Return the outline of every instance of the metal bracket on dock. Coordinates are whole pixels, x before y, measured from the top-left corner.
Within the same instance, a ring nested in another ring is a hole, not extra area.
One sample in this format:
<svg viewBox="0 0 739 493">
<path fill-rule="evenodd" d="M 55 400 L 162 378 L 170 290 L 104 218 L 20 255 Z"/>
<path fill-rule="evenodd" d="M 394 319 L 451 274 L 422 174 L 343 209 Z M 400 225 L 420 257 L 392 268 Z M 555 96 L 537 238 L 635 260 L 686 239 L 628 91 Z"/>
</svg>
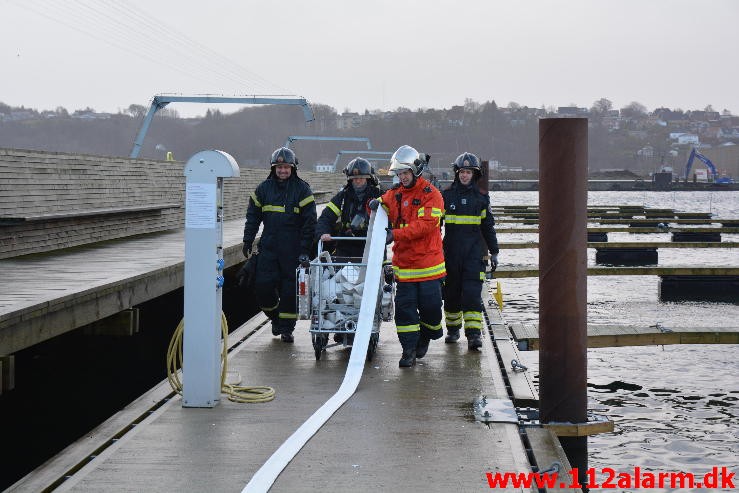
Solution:
<svg viewBox="0 0 739 493">
<path fill-rule="evenodd" d="M 550 430 L 559 437 L 580 437 L 611 432 L 614 430 L 614 422 L 605 416 L 596 414 L 588 411 L 586 423 L 554 422 L 541 424 L 539 410 L 540 409 L 532 407 L 522 407 L 516 409 L 520 426 L 528 427 L 545 428 Z"/>
<path fill-rule="evenodd" d="M 610 432 L 614 431 L 614 423 L 606 416 L 588 413 L 588 421 L 584 423 L 552 422 L 543 424 L 543 427 L 549 429 L 559 437 L 581 437 Z"/>
<path fill-rule="evenodd" d="M 534 407 L 518 407 L 517 410 L 518 419 L 521 426 L 530 427 L 540 427 L 541 425 L 539 418 L 539 409 Z"/>
<path fill-rule="evenodd" d="M 475 399 L 473 403 L 474 414 L 477 421 L 485 423 L 492 423 L 496 422 L 503 423 L 518 423 L 519 419 L 512 401 L 508 399 L 502 399 L 494 398 L 490 399 L 486 396 L 482 396 Z"/>
</svg>

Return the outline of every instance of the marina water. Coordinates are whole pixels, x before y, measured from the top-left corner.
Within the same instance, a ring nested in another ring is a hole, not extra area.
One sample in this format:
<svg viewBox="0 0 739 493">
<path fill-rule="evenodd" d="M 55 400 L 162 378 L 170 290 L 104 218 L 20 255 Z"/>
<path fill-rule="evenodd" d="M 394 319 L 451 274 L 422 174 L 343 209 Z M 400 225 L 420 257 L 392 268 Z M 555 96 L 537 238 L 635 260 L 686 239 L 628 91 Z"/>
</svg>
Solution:
<svg viewBox="0 0 739 493">
<path fill-rule="evenodd" d="M 588 406 L 615 421 L 615 432 L 589 437 L 589 467 L 609 467 L 618 472 L 632 473 L 635 466 L 654 472 L 683 471 L 702 475 L 716 465 L 739 473 L 739 345 L 671 345 L 589 349 L 588 354 Z M 593 276 L 588 279 L 588 324 L 650 326 L 658 323 L 665 327 L 739 327 L 739 303 L 659 302 L 657 276 Z M 714 218 L 739 218 L 739 192 L 620 192 L 588 192 L 588 206 L 609 205 L 640 205 L 653 208 L 669 208 L 686 212 L 712 212 Z M 538 279 L 503 279 L 504 305 L 503 316 L 506 321 L 538 324 Z M 660 266 L 739 266 L 738 249 L 699 249 L 665 248 L 658 250 Z M 500 263 L 504 266 L 537 267 L 538 250 L 501 250 Z M 492 192 L 492 205 L 533 205 L 538 203 L 538 192 Z M 609 241 L 670 241 L 670 233 L 636 234 L 608 232 Z M 522 361 L 538 379 L 538 351 L 521 352 Z M 537 241 L 536 234 L 499 234 L 498 240 L 504 242 Z M 739 241 L 738 234 L 722 234 L 722 241 Z M 588 266 L 595 266 L 595 250 L 588 249 Z M 507 223 L 497 225 L 498 231 L 519 225 Z"/>
</svg>

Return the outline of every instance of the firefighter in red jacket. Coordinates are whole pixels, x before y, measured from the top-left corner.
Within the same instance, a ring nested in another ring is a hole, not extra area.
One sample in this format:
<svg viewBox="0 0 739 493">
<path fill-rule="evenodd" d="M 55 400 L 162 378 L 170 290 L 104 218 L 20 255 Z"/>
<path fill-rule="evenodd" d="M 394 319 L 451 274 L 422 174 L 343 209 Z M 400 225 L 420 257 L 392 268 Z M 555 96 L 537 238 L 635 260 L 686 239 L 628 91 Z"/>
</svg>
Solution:
<svg viewBox="0 0 739 493">
<path fill-rule="evenodd" d="M 392 156 L 390 169 L 401 181 L 376 200 L 370 201 L 370 207 L 375 209 L 381 204 L 388 214 L 390 226 L 387 237 L 388 243 L 394 242 L 392 264 L 397 284 L 395 302 L 395 319 L 399 340 L 403 349 L 402 356 L 399 362 L 399 367 L 412 367 L 417 359 L 425 356 L 430 340 L 440 338 L 443 334 L 441 323 L 442 317 L 442 298 L 441 283 L 446 274 L 440 227 L 443 205 L 441 192 L 420 175 L 428 161 L 429 155 L 420 155 L 416 149 L 403 145 Z"/>
</svg>

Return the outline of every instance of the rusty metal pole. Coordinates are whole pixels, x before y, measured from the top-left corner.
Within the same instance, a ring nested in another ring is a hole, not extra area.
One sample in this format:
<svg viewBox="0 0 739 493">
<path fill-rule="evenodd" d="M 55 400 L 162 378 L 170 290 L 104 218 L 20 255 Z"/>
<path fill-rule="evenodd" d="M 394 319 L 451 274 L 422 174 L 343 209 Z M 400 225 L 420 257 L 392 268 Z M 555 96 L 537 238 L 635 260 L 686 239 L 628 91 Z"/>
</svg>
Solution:
<svg viewBox="0 0 739 493">
<path fill-rule="evenodd" d="M 540 408 L 541 423 L 556 422 L 586 423 L 587 419 L 587 170 L 588 161 L 587 118 L 548 118 L 539 121 L 539 299 L 539 334 L 541 347 L 539 356 Z M 585 475 L 587 467 L 587 437 L 561 437 L 561 442 L 573 467 L 577 467 L 581 484 L 585 484 Z"/>
</svg>

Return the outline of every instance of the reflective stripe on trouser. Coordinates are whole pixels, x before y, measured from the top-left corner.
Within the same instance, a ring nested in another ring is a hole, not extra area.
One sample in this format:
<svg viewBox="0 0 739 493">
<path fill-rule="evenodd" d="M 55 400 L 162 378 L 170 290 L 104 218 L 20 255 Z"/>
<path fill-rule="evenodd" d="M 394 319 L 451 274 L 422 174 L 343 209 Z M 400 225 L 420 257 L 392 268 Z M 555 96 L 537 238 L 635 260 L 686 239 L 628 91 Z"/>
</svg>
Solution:
<svg viewBox="0 0 739 493">
<path fill-rule="evenodd" d="M 258 304 L 272 320 L 276 322 L 282 333 L 288 333 L 293 332 L 297 318 L 295 286 L 296 286 L 296 278 L 297 256 L 273 253 L 269 251 L 261 251 L 258 257 L 256 271 L 255 288 Z"/>
<path fill-rule="evenodd" d="M 482 327 L 482 313 L 479 311 L 467 311 L 463 313 L 464 319 L 464 325 L 465 329 L 476 329 L 480 330 Z"/>
<path fill-rule="evenodd" d="M 415 282 L 400 282 L 396 285 L 395 308 L 395 321 L 399 335 L 413 332 L 418 333 L 430 339 L 439 339 L 443 334 L 441 323 L 442 315 L 441 284 L 439 279 L 434 280 Z"/>
<path fill-rule="evenodd" d="M 457 329 L 461 328 L 463 321 L 463 312 L 459 311 L 460 312 L 451 312 L 444 310 L 445 320 L 445 324 L 448 329 Z"/>
</svg>

